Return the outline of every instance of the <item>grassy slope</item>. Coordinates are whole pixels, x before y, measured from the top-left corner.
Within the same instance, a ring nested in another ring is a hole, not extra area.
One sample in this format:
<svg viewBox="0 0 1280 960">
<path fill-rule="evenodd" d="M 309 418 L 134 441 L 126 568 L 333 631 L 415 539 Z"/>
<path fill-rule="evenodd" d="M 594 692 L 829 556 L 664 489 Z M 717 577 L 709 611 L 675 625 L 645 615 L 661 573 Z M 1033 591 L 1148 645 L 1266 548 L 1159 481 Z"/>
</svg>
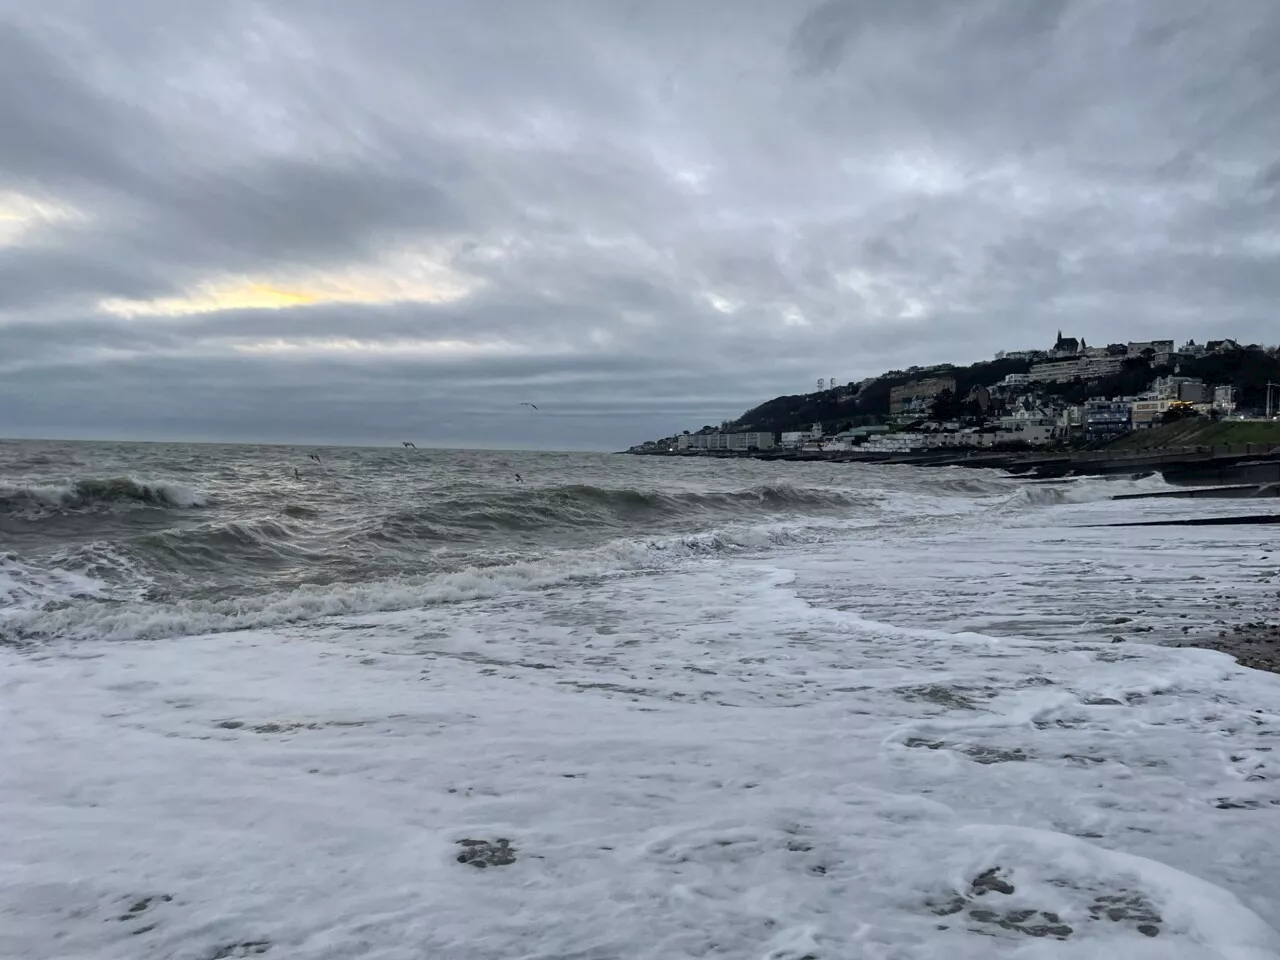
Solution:
<svg viewBox="0 0 1280 960">
<path fill-rule="evenodd" d="M 1149 449 L 1193 445 L 1213 445 L 1255 443 L 1271 443 L 1280 445 L 1280 422 L 1268 422 L 1256 421 L 1214 423 L 1203 419 L 1192 419 L 1130 434 L 1110 446 L 1114 449 Z"/>
</svg>

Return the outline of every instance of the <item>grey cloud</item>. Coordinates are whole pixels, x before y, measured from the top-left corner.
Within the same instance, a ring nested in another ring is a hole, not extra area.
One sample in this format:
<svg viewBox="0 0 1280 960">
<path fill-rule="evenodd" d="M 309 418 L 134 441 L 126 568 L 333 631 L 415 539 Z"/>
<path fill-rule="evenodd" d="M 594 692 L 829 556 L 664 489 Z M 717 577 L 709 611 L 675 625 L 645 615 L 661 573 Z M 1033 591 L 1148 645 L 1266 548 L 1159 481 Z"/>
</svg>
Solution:
<svg viewBox="0 0 1280 960">
<path fill-rule="evenodd" d="M 55 4 L 7 4 L 0 50 L 0 188 L 73 205 L 83 218 L 47 224 L 0 251 L 0 432 L 125 432 L 255 439 L 373 439 L 439 421 L 442 441 L 616 447 L 646 434 L 719 420 L 773 394 L 803 391 L 818 376 L 851 379 L 914 363 L 966 360 L 1046 342 L 1060 326 L 1096 342 L 1128 335 L 1267 340 L 1276 295 L 1276 157 L 1280 155 L 1280 9 L 1266 0 L 1239 0 L 1228 18 L 1199 0 L 1137 5 L 1001 0 L 782 3 L 775 0 L 458 4 L 392 0 L 358 11 L 336 0 L 305 5 L 69 0 Z M 292 278 L 381 264 L 390 250 L 423 249 L 472 288 L 452 303 L 346 304 L 125 319 L 100 312 L 99 300 L 164 298 L 226 275 Z M 508 344 L 518 355 L 295 352 L 244 355 L 244 344 L 331 339 Z M 502 412 L 532 389 L 554 412 L 512 435 Z"/>
</svg>

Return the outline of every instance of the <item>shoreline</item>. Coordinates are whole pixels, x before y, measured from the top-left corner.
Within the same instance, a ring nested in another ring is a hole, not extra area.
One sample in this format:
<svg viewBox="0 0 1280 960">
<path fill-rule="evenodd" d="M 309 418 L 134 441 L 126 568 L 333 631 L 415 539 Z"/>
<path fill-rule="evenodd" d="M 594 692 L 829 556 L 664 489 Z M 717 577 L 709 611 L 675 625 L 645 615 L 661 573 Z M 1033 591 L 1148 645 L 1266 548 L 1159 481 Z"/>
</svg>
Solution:
<svg viewBox="0 0 1280 960">
<path fill-rule="evenodd" d="M 1221 630 L 1216 637 L 1199 637 L 1176 641 L 1165 645 L 1181 648 L 1200 648 L 1228 654 L 1241 666 L 1267 673 L 1280 674 L 1280 623 L 1261 620 L 1237 626 L 1229 630 Z"/>
<path fill-rule="evenodd" d="M 1137 494 L 1122 494 L 1115 498 L 1128 500 L 1165 498 L 1240 499 L 1280 499 L 1280 448 L 1264 444 L 1240 444 L 1229 447 L 1172 448 L 1137 452 L 1078 451 L 1069 453 L 995 452 L 967 452 L 961 455 L 955 450 L 927 452 L 861 455 L 852 452 L 804 453 L 793 451 L 764 451 L 693 453 L 639 453 L 630 455 L 723 460 L 750 459 L 782 463 L 807 462 L 1002 470 L 1016 478 L 1031 483 L 1087 477 L 1138 477 L 1158 473 L 1169 485 L 1183 489 Z"/>
</svg>

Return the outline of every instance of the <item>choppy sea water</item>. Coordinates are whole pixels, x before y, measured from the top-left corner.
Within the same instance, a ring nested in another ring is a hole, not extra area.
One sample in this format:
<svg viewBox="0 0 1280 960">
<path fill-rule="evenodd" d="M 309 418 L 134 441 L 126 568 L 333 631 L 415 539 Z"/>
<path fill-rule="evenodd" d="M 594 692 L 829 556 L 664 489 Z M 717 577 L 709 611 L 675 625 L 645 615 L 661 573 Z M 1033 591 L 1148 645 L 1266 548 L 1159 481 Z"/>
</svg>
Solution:
<svg viewBox="0 0 1280 960">
<path fill-rule="evenodd" d="M 182 446 L 0 444 L 0 677 L 1 955 L 40 958 L 364 957 L 589 958 L 1259 958 L 1280 956 L 1280 679 L 1238 667 L 1224 654 L 1159 646 L 1280 600 L 1280 558 L 1265 528 L 1113 528 L 1107 522 L 1195 514 L 1200 503 L 1108 500 L 1113 493 L 1159 488 L 1158 479 L 1027 484 L 992 472 L 565 455 L 318 449 Z M 1256 504 L 1219 503 L 1214 512 L 1256 512 Z"/>
<path fill-rule="evenodd" d="M 131 639 L 274 625 L 342 613 L 360 613 L 483 596 L 669 563 L 683 557 L 744 554 L 780 545 L 821 541 L 884 525 L 902 526 L 1010 498 L 1030 507 L 1035 497 L 1008 480 L 971 474 L 940 476 L 816 464 L 782 466 L 746 461 L 665 460 L 609 455 L 150 444 L 0 442 L 0 600 L 9 602 L 0 633 L 10 639 L 68 637 Z"/>
</svg>

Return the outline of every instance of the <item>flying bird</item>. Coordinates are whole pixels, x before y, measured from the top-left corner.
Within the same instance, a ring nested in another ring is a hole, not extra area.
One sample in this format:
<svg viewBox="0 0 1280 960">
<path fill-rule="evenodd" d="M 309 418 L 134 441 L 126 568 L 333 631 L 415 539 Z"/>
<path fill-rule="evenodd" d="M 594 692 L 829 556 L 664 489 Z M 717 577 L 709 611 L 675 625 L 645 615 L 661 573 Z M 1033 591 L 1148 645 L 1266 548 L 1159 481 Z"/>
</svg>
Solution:
<svg viewBox="0 0 1280 960">
<path fill-rule="evenodd" d="M 530 407 L 535 410 L 539 410 L 538 409 L 537 405 L 532 403 L 527 402 L 523 402 L 519 405 Z"/>
<path fill-rule="evenodd" d="M 403 441 L 402 444 L 405 448 L 412 448 L 416 449 L 416 445 L 412 442 L 408 441 Z"/>
<path fill-rule="evenodd" d="M 309 454 L 309 459 L 310 459 L 318 463 L 322 463 L 320 456 L 314 453 Z"/>
</svg>

